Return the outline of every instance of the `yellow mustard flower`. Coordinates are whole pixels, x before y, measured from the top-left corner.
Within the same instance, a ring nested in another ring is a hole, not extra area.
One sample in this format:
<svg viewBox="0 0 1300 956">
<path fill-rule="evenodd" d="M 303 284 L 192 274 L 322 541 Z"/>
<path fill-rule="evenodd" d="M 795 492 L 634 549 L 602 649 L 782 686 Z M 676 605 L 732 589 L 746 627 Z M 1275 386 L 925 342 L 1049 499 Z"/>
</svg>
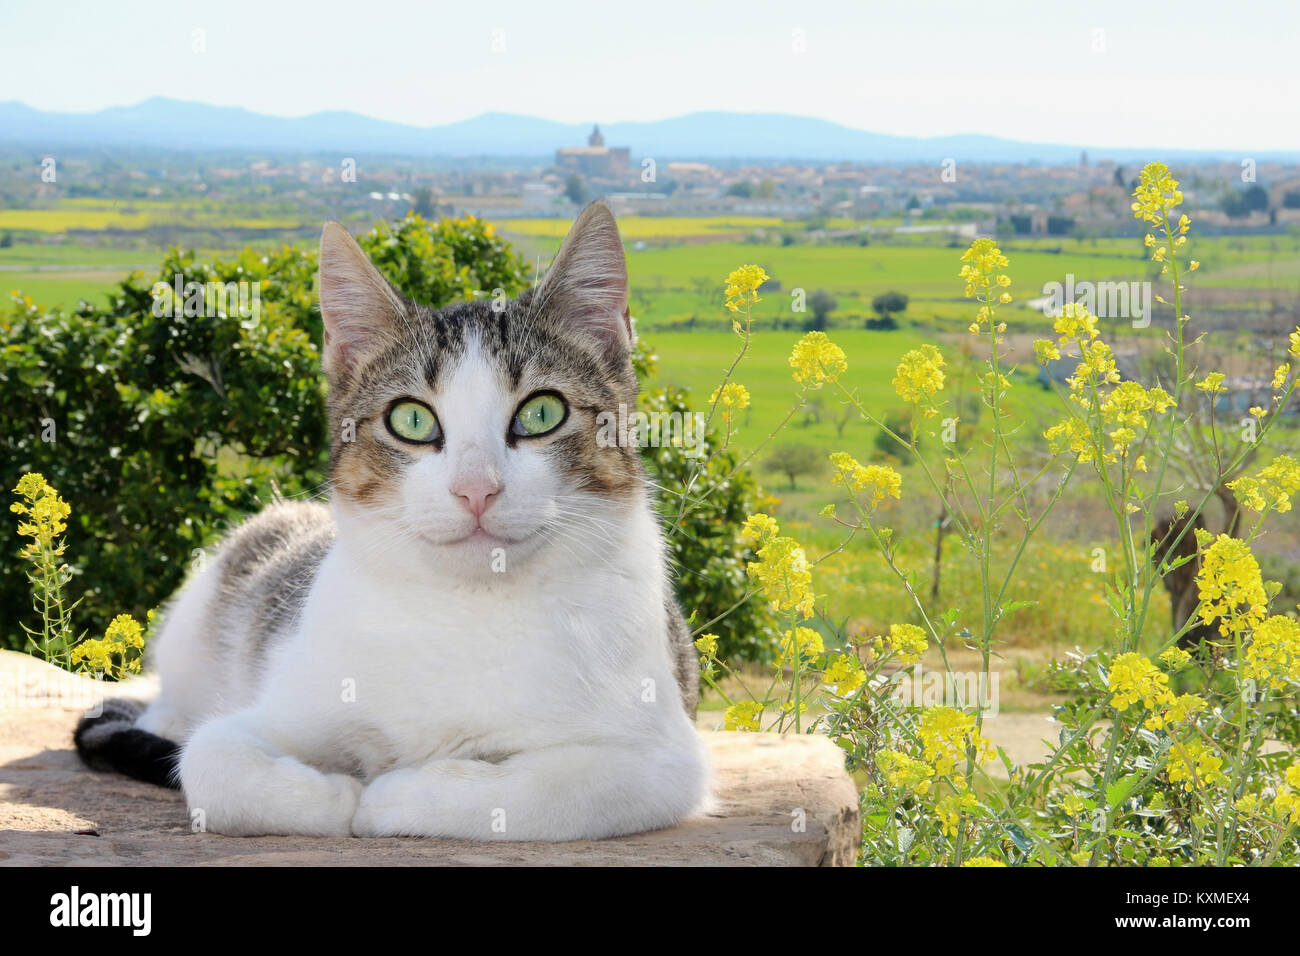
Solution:
<svg viewBox="0 0 1300 956">
<path fill-rule="evenodd" d="M 715 389 L 710 398 L 710 404 L 716 403 L 723 407 L 725 414 L 732 410 L 742 410 L 750 406 L 750 394 L 744 385 L 732 382 Z"/>
<path fill-rule="evenodd" d="M 935 811 L 940 823 L 941 830 L 951 838 L 956 836 L 961 813 L 965 810 L 971 810 L 978 807 L 978 801 L 973 793 L 966 791 L 961 793 L 949 794 L 938 801 L 935 806 Z"/>
<path fill-rule="evenodd" d="M 764 269 L 755 265 L 743 265 L 729 274 L 725 291 L 726 307 L 733 312 L 747 311 L 753 305 L 761 301 L 757 293 L 758 288 L 769 279 Z"/>
<path fill-rule="evenodd" d="M 916 403 L 932 398 L 944 387 L 945 377 L 943 370 L 945 363 L 937 348 L 929 344 L 924 344 L 918 349 L 911 350 L 904 354 L 898 366 L 892 383 L 897 393 L 905 402 Z"/>
<path fill-rule="evenodd" d="M 1279 455 L 1255 476 L 1244 476 L 1227 484 L 1245 507 L 1258 512 L 1271 508 L 1278 513 L 1286 513 L 1292 509 L 1291 495 L 1300 490 L 1300 463 L 1290 455 Z"/>
<path fill-rule="evenodd" d="M 889 633 L 884 639 L 892 651 L 899 654 L 902 665 L 909 666 L 916 663 L 928 648 L 925 631 L 918 625 L 906 624 L 891 624 Z"/>
<path fill-rule="evenodd" d="M 893 469 L 887 466 L 876 465 L 864 466 L 846 452 L 835 452 L 828 457 L 837 470 L 832 477 L 832 484 L 842 485 L 851 492 L 867 491 L 870 501 L 870 507 L 874 508 L 887 497 L 901 499 L 901 476 Z"/>
<path fill-rule="evenodd" d="M 994 756 L 993 748 L 976 729 L 974 716 L 946 706 L 936 706 L 924 710 L 918 729 L 926 760 L 933 765 L 937 774 L 944 775 L 951 773 L 957 762 L 966 760 L 967 748 L 972 748 L 976 762 L 985 762 Z"/>
<path fill-rule="evenodd" d="M 759 583 L 772 607 L 779 612 L 798 610 L 805 618 L 812 616 L 815 597 L 811 589 L 811 569 L 804 550 L 793 538 L 782 536 L 768 537 L 757 551 L 758 560 L 747 564 L 747 575 Z"/>
<path fill-rule="evenodd" d="M 823 683 L 833 689 L 833 693 L 839 697 L 850 697 L 859 690 L 865 681 L 865 673 L 860 662 L 856 656 L 851 654 L 841 654 L 830 663 L 823 675 Z"/>
<path fill-rule="evenodd" d="M 831 342 L 825 332 L 816 331 L 805 334 L 795 346 L 789 359 L 789 364 L 793 370 L 793 377 L 796 382 L 807 382 L 814 387 L 820 387 L 823 382 L 835 383 L 839 375 L 847 370 L 847 363 L 843 349 Z"/>
<path fill-rule="evenodd" d="M 974 298 L 987 294 L 994 285 L 1005 288 L 1010 285 L 1010 278 L 998 271 L 1009 265 L 1009 261 L 992 238 L 981 238 L 975 240 L 961 257 L 962 265 L 958 276 L 966 281 L 964 293 L 967 298 Z"/>
<path fill-rule="evenodd" d="M 728 707 L 724 714 L 724 729 L 731 731 L 755 732 L 760 730 L 760 720 L 762 712 L 762 705 L 755 701 L 742 701 Z"/>
<path fill-rule="evenodd" d="M 812 628 L 799 626 L 784 632 L 778 654 L 778 666 L 798 667 L 805 668 L 811 665 L 826 652 L 821 634 Z"/>
<path fill-rule="evenodd" d="M 1267 598 L 1258 564 L 1246 542 L 1221 533 L 1206 549 L 1197 579 L 1200 604 L 1198 612 L 1201 619 L 1207 625 L 1219 622 L 1219 632 L 1225 636 L 1263 621 L 1266 614 Z"/>
<path fill-rule="evenodd" d="M 1228 781 L 1222 771 L 1223 761 L 1210 746 L 1200 741 L 1193 741 L 1180 746 L 1176 745 L 1170 750 L 1166 771 L 1170 782 L 1174 784 L 1182 783 L 1184 791 L 1191 792 L 1199 788 L 1204 788 L 1223 785 Z"/>
<path fill-rule="evenodd" d="M 1294 619 L 1281 615 L 1274 615 L 1256 625 L 1244 654 L 1243 677 L 1274 690 L 1282 690 L 1287 683 L 1295 684 L 1300 683 L 1300 625 Z"/>
<path fill-rule="evenodd" d="M 1178 188 L 1179 184 L 1172 176 L 1167 166 L 1159 162 L 1152 162 L 1145 166 L 1139 176 L 1139 181 L 1133 193 L 1134 201 L 1131 205 L 1135 218 L 1157 226 L 1163 225 L 1167 217 L 1174 209 L 1182 204 L 1183 195 Z"/>
<path fill-rule="evenodd" d="M 1140 701 L 1146 709 L 1153 711 L 1171 704 L 1174 698 L 1168 687 L 1169 681 L 1168 675 L 1161 671 L 1147 658 L 1132 651 L 1115 656 L 1108 673 L 1108 686 L 1112 693 L 1111 704 L 1118 711 L 1123 712 L 1133 704 Z"/>
<path fill-rule="evenodd" d="M 931 791 L 935 770 L 923 761 L 914 759 L 899 751 L 890 750 L 879 753 L 876 758 L 876 764 L 890 786 L 908 790 L 919 795 L 924 795 Z"/>
<path fill-rule="evenodd" d="M 1211 372 L 1201 381 L 1194 386 L 1199 390 L 1213 394 L 1222 393 L 1227 391 L 1226 387 L 1222 384 L 1225 378 L 1224 372 Z"/>
</svg>

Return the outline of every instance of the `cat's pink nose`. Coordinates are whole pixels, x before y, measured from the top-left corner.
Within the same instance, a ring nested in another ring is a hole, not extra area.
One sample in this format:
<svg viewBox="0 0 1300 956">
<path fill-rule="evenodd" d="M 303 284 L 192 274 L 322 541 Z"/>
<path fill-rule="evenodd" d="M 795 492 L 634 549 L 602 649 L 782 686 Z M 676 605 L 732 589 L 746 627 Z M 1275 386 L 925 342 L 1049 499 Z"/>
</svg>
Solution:
<svg viewBox="0 0 1300 956">
<path fill-rule="evenodd" d="M 476 518 L 481 516 L 496 498 L 501 489 L 501 482 L 486 476 L 478 476 L 457 483 L 451 490 L 459 500 Z"/>
</svg>

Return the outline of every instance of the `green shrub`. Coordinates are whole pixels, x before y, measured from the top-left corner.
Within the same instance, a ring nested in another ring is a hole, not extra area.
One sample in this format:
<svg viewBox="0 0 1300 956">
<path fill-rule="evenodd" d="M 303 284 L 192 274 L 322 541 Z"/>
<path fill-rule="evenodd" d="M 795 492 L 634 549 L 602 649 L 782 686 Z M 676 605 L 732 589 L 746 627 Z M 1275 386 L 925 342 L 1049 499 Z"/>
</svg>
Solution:
<svg viewBox="0 0 1300 956">
<path fill-rule="evenodd" d="M 316 262 L 311 254 L 286 248 L 268 255 L 246 250 L 230 261 L 196 262 L 192 253 L 171 252 L 152 281 L 137 272 L 121 283 L 105 306 L 83 303 L 73 312 L 44 310 L 29 300 L 20 300 L 0 324 L 0 483 L 11 490 L 23 472 L 41 472 L 75 507 L 65 538 L 76 572 L 70 591 L 81 596 L 71 629 L 98 633 L 121 611 L 141 618 L 174 590 L 200 552 L 230 522 L 260 506 L 277 486 L 286 495 L 313 494 L 324 480 L 327 444 L 324 387 L 319 365 L 320 315 L 314 303 Z M 516 294 L 527 286 L 524 262 L 487 224 L 471 218 L 431 224 L 412 216 L 390 227 L 381 226 L 359 239 L 386 276 L 415 300 L 434 306 L 477 294 Z M 15 612 L 5 622 L 0 643 L 17 649 L 25 644 L 23 626 L 41 626 L 20 610 L 29 607 L 27 581 L 15 538 L 0 554 L 0 605 Z M 208 295 L 194 316 L 162 288 L 174 289 L 178 274 L 184 283 L 247 283 L 246 311 Z M 253 308 L 251 284 L 257 282 L 258 308 Z"/>
</svg>

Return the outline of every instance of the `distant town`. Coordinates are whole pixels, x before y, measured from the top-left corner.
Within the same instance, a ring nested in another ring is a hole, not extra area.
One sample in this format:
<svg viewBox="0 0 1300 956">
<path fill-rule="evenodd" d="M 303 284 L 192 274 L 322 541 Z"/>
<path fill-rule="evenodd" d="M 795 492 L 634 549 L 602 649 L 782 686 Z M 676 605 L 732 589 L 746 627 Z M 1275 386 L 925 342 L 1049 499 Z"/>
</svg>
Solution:
<svg viewBox="0 0 1300 956">
<path fill-rule="evenodd" d="M 936 165 L 875 165 L 858 163 L 718 165 L 638 155 L 635 144 L 609 143 L 596 124 L 585 142 L 557 149 L 551 165 L 531 168 L 495 167 L 488 158 L 471 165 L 402 158 L 290 157 L 87 150 L 60 155 L 54 180 L 39 175 L 47 158 L 10 147 L 0 152 L 0 209 L 38 210 L 65 199 L 104 199 L 125 210 L 133 204 L 197 199 L 240 207 L 245 224 L 254 229 L 259 219 L 271 220 L 270 232 L 283 230 L 285 214 L 314 223 L 323 218 L 390 219 L 412 209 L 428 217 L 468 214 L 494 219 L 572 217 L 578 207 L 596 197 L 605 198 L 620 216 L 704 217 L 709 216 L 764 217 L 808 223 L 824 220 L 833 232 L 949 233 L 965 237 L 979 235 L 1099 238 L 1134 234 L 1128 200 L 1139 166 L 1081 152 L 1074 165 L 966 164 L 958 156 Z M 1282 234 L 1300 231 L 1300 166 L 1242 158 L 1241 162 L 1205 164 L 1182 169 L 1186 206 L 1204 234 Z M 167 226 L 184 232 L 183 222 Z"/>
</svg>

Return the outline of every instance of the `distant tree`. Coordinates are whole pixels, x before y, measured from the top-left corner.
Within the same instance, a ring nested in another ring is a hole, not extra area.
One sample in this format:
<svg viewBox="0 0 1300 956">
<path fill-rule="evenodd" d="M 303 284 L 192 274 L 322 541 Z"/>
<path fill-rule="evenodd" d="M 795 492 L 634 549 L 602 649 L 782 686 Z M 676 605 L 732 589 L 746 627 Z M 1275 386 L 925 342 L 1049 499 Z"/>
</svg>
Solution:
<svg viewBox="0 0 1300 956">
<path fill-rule="evenodd" d="M 1245 218 L 1255 211 L 1261 211 L 1267 209 L 1269 204 L 1268 193 L 1262 186 L 1256 183 L 1243 190 L 1230 190 L 1224 197 L 1221 203 L 1222 210 L 1231 218 Z"/>
<path fill-rule="evenodd" d="M 902 458 L 904 449 L 895 437 L 888 432 L 890 431 L 905 441 L 911 441 L 912 431 L 911 425 L 912 419 L 910 413 L 896 409 L 886 410 L 883 421 L 888 431 L 882 429 L 877 432 L 873 440 L 874 449 L 879 457 Z"/>
<path fill-rule="evenodd" d="M 583 205 L 587 198 L 587 191 L 584 183 L 582 179 L 578 174 L 574 173 L 569 176 L 566 181 L 564 193 L 567 198 L 575 205 Z"/>
<path fill-rule="evenodd" d="M 789 480 L 789 487 L 792 491 L 797 488 L 797 478 L 801 476 L 813 476 L 819 474 L 826 466 L 826 459 L 822 451 L 812 445 L 802 444 L 788 444 L 775 448 L 763 464 L 766 471 L 786 476 Z"/>
<path fill-rule="evenodd" d="M 808 297 L 808 305 L 812 308 L 813 317 L 805 324 L 808 331 L 824 331 L 827 327 L 830 315 L 838 306 L 838 301 L 829 293 L 821 289 L 817 289 Z"/>
<path fill-rule="evenodd" d="M 761 181 L 756 190 L 755 195 L 761 198 L 770 198 L 774 196 L 776 191 L 775 183 L 770 179 L 765 179 Z"/>
<path fill-rule="evenodd" d="M 734 197 L 745 198 L 752 198 L 754 191 L 753 184 L 748 181 L 740 181 L 729 186 L 726 191 L 726 195 Z"/>
<path fill-rule="evenodd" d="M 1282 207 L 1290 209 L 1295 209 L 1300 208 L 1300 191 L 1290 191 L 1285 194 L 1282 200 Z"/>
<path fill-rule="evenodd" d="M 873 298 L 871 305 L 874 312 L 883 319 L 891 319 L 894 314 L 905 311 L 909 303 L 909 299 L 907 295 L 898 291 L 890 290 Z"/>
<path fill-rule="evenodd" d="M 414 190 L 413 197 L 414 201 L 411 211 L 415 214 L 427 220 L 432 220 L 438 217 L 432 189 L 425 187 L 421 187 Z"/>
<path fill-rule="evenodd" d="M 804 405 L 804 414 L 802 422 L 803 427 L 807 427 L 815 423 L 820 424 L 824 410 L 824 403 L 819 399 L 814 398 L 806 401 Z"/>
<path fill-rule="evenodd" d="M 0 235 L 0 248 L 9 248 L 13 246 L 14 242 L 14 238 L 12 232 L 6 232 L 2 235 Z"/>
</svg>

